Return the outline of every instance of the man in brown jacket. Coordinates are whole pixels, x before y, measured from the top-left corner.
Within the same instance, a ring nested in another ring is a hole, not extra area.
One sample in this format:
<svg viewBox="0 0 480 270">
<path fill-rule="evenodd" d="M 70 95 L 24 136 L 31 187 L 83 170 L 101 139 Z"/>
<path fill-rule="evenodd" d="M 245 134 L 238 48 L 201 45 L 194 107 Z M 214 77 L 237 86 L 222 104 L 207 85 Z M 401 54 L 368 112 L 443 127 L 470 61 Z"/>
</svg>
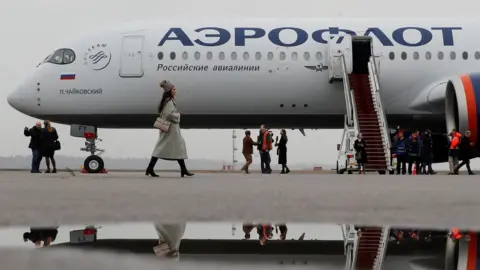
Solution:
<svg viewBox="0 0 480 270">
<path fill-rule="evenodd" d="M 246 164 L 242 167 L 241 171 L 243 171 L 247 174 L 249 174 L 249 173 L 248 169 L 250 164 L 252 163 L 253 145 L 257 145 L 257 143 L 252 140 L 251 136 L 251 132 L 248 130 L 246 131 L 245 132 L 245 136 L 243 140 L 243 145 L 242 152 L 245 158 L 246 162 Z"/>
</svg>

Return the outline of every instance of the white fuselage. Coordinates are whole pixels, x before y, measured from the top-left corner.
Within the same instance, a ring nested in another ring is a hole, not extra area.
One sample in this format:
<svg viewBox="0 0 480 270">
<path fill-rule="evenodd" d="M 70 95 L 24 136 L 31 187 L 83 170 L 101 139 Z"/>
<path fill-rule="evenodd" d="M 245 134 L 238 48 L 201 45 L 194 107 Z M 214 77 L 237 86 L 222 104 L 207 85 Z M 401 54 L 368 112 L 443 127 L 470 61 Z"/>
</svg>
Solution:
<svg viewBox="0 0 480 270">
<path fill-rule="evenodd" d="M 422 94 L 459 73 L 476 71 L 480 65 L 480 42 L 476 40 L 480 25 L 474 21 L 457 20 L 331 19 L 246 19 L 220 23 L 214 21 L 198 22 L 159 22 L 133 23 L 101 31 L 63 46 L 75 52 L 75 60 L 69 64 L 41 63 L 33 76 L 20 85 L 9 97 L 9 103 L 18 110 L 28 115 L 66 124 L 82 124 L 113 128 L 151 128 L 162 94 L 159 84 L 161 80 L 171 80 L 177 88 L 177 103 L 183 115 L 181 128 L 244 128 L 266 124 L 272 127 L 301 128 L 342 128 L 345 111 L 343 87 L 341 83 L 329 83 L 328 70 L 314 70 L 315 65 L 329 66 L 329 34 L 336 34 L 335 28 L 348 34 L 367 35 L 373 37 L 374 55 L 378 56 L 381 95 L 390 125 L 416 126 L 428 124 L 440 128 L 444 126 L 444 113 L 428 110 L 413 110 L 410 105 Z M 61 80 L 61 75 L 75 75 L 75 79 Z M 298 29 L 291 29 L 271 31 L 283 27 Z"/>
</svg>

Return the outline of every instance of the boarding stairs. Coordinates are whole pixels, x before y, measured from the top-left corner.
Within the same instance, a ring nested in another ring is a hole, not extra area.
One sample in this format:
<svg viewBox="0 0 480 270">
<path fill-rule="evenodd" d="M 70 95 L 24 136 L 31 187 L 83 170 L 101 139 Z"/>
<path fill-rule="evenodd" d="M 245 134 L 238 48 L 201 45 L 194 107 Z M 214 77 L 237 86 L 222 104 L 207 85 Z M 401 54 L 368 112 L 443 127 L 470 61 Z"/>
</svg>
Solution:
<svg viewBox="0 0 480 270">
<path fill-rule="evenodd" d="M 388 128 L 387 121 L 380 96 L 380 91 L 376 58 L 369 52 L 365 51 L 365 43 L 369 42 L 367 49 L 371 50 L 371 39 L 368 37 L 357 37 L 345 36 L 342 41 L 347 44 L 340 45 L 336 42 L 330 48 L 330 56 L 329 71 L 330 83 L 337 81 L 343 82 L 343 87 L 346 104 L 346 110 L 344 128 L 341 144 L 336 147 L 339 152 L 337 163 L 337 167 L 345 162 L 345 167 L 344 171 L 352 172 L 357 170 L 355 158 L 355 151 L 353 147 L 358 134 L 361 133 L 366 144 L 367 160 L 365 171 L 377 171 L 382 174 L 392 170 L 391 163 L 390 144 L 390 134 Z M 361 44 L 360 49 L 354 49 L 357 44 Z M 361 54 L 358 57 L 354 53 Z"/>
<path fill-rule="evenodd" d="M 342 225 L 342 230 L 344 238 L 344 247 L 346 258 L 345 270 L 381 270 L 384 262 L 389 240 L 390 228 L 388 227 L 367 227 L 357 228 L 352 224 L 348 225 Z"/>
</svg>

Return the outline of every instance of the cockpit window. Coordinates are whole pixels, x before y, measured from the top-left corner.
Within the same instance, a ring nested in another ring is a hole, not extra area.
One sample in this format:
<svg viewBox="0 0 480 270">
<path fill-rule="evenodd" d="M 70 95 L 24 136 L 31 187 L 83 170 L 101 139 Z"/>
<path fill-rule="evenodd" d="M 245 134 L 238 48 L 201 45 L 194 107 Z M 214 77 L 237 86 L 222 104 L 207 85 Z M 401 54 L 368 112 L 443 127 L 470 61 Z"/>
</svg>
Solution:
<svg viewBox="0 0 480 270">
<path fill-rule="evenodd" d="M 55 64 L 63 64 L 61 65 L 73 63 L 75 59 L 75 53 L 70 49 L 58 49 L 43 62 L 47 62 Z"/>
</svg>

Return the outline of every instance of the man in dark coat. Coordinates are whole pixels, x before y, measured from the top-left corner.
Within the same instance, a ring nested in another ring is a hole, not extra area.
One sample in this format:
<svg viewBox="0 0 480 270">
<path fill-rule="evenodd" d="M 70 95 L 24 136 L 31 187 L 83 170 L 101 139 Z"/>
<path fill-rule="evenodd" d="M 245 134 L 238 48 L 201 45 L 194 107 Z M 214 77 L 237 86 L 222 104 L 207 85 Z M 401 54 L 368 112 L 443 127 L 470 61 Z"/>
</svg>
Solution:
<svg viewBox="0 0 480 270">
<path fill-rule="evenodd" d="M 436 174 L 436 172 L 434 172 L 432 168 L 433 158 L 433 140 L 431 134 L 431 130 L 427 129 L 424 134 L 422 141 L 421 147 L 422 147 L 421 151 L 422 169 L 422 174 Z M 427 168 L 428 166 L 428 170 L 427 172 Z"/>
<path fill-rule="evenodd" d="M 462 161 L 454 170 L 454 174 L 458 174 L 459 169 L 464 165 L 466 165 L 468 172 L 469 175 L 475 175 L 475 173 L 471 170 L 470 165 L 470 160 L 474 155 L 474 144 L 472 140 L 471 139 L 471 131 L 467 130 L 464 135 L 461 139 L 459 148 L 460 152 L 460 156 L 459 156 Z"/>
<path fill-rule="evenodd" d="M 42 127 L 40 122 L 37 122 L 35 126 L 31 128 L 25 127 L 24 131 L 24 135 L 28 137 L 31 137 L 30 142 L 28 147 L 32 149 L 32 154 L 31 173 L 40 173 L 40 169 L 39 169 L 42 158 L 43 139 L 42 138 Z"/>
</svg>

